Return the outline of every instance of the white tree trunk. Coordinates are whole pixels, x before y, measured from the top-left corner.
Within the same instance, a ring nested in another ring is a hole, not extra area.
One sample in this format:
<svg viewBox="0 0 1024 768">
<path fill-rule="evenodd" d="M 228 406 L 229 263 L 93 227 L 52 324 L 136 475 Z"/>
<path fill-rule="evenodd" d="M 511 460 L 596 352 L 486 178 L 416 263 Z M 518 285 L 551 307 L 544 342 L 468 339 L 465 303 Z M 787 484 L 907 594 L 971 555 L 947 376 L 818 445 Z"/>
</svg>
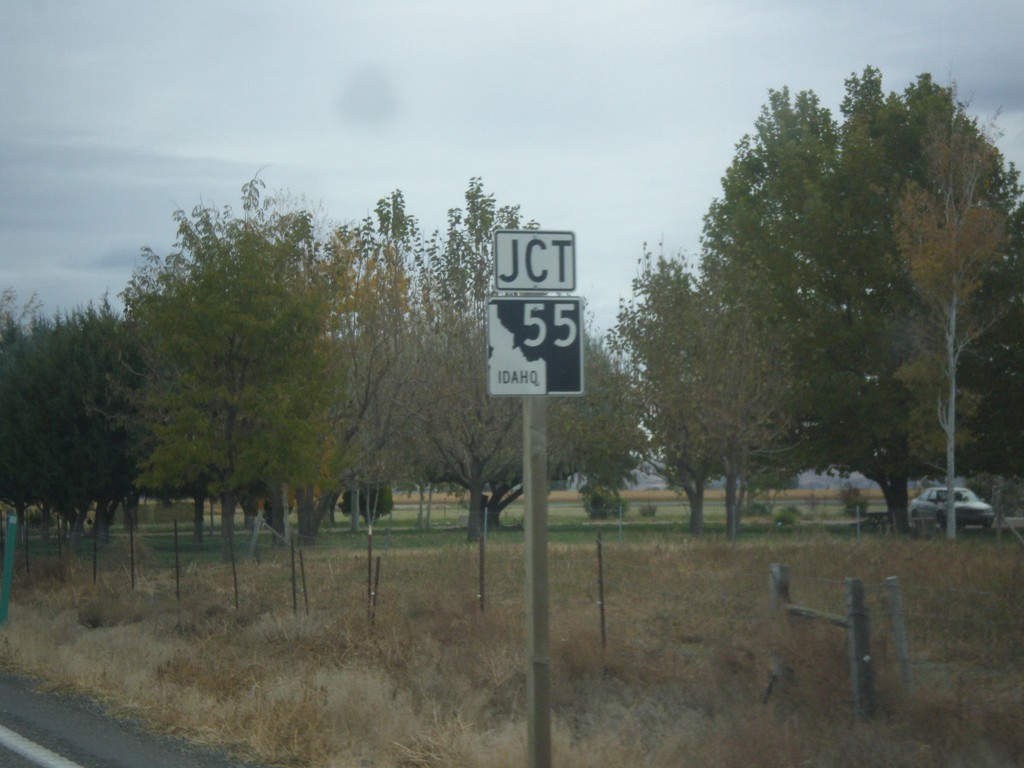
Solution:
<svg viewBox="0 0 1024 768">
<path fill-rule="evenodd" d="M 946 407 L 942 424 L 946 438 L 946 539 L 956 540 L 955 489 L 955 445 L 956 421 L 957 343 L 956 339 L 957 325 L 957 298 L 954 290 L 946 332 L 946 371 L 948 387 Z"/>
</svg>

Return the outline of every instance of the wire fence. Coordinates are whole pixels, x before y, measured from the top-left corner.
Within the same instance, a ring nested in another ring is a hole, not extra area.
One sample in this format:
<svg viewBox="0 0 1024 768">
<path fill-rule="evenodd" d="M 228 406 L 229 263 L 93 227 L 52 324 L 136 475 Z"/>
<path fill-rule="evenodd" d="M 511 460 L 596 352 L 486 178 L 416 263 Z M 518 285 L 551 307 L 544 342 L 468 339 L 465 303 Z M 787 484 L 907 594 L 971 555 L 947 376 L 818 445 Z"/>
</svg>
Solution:
<svg viewBox="0 0 1024 768">
<path fill-rule="evenodd" d="M 196 549 L 184 532 L 128 530 L 115 533 L 107 543 L 94 536 L 73 541 L 29 535 L 14 551 L 15 592 L 43 579 L 93 582 L 108 590 L 181 596 L 210 586 L 203 573 L 218 573 L 226 606 L 241 610 L 258 599 L 260 609 L 287 612 L 300 616 L 319 611 L 364 615 L 369 623 L 381 626 L 409 608 L 405 587 L 427 579 L 436 604 L 496 612 L 513 617 L 523 613 L 525 572 L 522 541 L 507 534 L 488 543 L 485 569 L 480 567 L 481 549 L 453 537 L 448 543 L 425 549 L 392 549 L 382 546 L 383 536 L 348 535 L 345 546 L 332 546 L 326 538 L 317 546 L 304 549 L 265 530 L 236 531 L 232 563 L 217 562 L 222 541 L 209 536 L 203 549 Z M 695 653 L 739 637 L 768 636 L 773 623 L 768 564 L 776 553 L 768 546 L 703 545 L 691 539 L 637 543 L 619 541 L 611 528 L 603 541 L 548 544 L 552 641 L 588 639 L 621 653 Z M 978 582 L 995 588 L 972 588 L 972 557 L 952 557 L 945 566 L 948 581 L 922 580 L 900 573 L 902 613 L 912 666 L 919 669 L 957 662 L 1000 667 L 1019 663 L 1024 653 L 1024 594 L 1019 563 L 976 574 Z M 830 575 L 820 576 L 804 565 L 793 571 L 790 586 L 794 600 L 824 613 L 845 614 L 844 579 L 864 575 L 865 606 L 872 619 L 872 643 L 884 659 L 895 644 L 891 615 L 893 597 L 883 573 L 913 571 L 912 546 L 935 547 L 943 544 L 907 542 L 884 549 L 887 557 L 905 551 L 904 562 L 871 562 L 865 575 L 854 566 L 828 562 Z M 431 558 L 431 571 L 424 573 L 425 558 Z M 844 551 L 857 551 L 851 542 Z"/>
</svg>

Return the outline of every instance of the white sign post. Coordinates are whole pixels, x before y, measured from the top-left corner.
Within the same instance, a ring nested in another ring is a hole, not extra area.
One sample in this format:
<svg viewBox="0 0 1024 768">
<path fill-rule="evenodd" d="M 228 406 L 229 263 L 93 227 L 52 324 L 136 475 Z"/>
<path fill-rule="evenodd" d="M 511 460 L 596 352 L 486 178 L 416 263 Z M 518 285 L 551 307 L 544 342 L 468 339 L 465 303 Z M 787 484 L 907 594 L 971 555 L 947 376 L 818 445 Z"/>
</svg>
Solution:
<svg viewBox="0 0 1024 768">
<path fill-rule="evenodd" d="M 562 295 L 535 295 L 575 290 L 575 237 L 572 232 L 499 230 L 494 235 L 495 289 L 519 294 L 491 299 L 488 305 L 488 393 L 493 396 L 521 396 L 523 400 L 523 450 L 525 566 L 526 579 L 528 768 L 551 768 L 549 597 L 547 541 L 548 485 L 546 420 L 548 395 L 583 395 L 583 307 L 581 298 Z"/>
<path fill-rule="evenodd" d="M 546 423 L 547 419 L 547 397 L 523 397 L 524 432 L 524 495 L 526 512 L 524 516 L 525 594 L 527 629 L 527 659 L 526 682 L 528 733 L 528 768 L 551 768 L 551 763 L 549 590 L 547 540 L 548 478 Z"/>
</svg>

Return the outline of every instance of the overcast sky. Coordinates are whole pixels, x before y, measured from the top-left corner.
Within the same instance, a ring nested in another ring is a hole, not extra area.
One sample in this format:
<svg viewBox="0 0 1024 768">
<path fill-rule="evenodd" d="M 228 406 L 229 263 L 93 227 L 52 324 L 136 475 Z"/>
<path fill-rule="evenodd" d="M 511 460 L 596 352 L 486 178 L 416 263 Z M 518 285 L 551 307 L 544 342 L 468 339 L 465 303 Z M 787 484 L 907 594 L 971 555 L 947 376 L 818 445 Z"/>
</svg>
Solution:
<svg viewBox="0 0 1024 768">
<path fill-rule="evenodd" d="M 702 221 L 740 137 L 750 132 L 770 89 L 812 90 L 837 114 L 846 78 L 870 65 L 881 70 L 886 91 L 901 91 L 924 71 L 943 84 L 955 81 L 973 113 L 1001 127 L 1000 147 L 1007 159 L 1024 166 L 1024 1 L 866 0 L 558 0 L 322 1 L 5 0 L 0 5 L 0 288 L 14 288 L 22 301 L 36 292 L 48 314 L 121 293 L 145 245 L 166 254 L 174 243 L 173 211 L 203 202 L 240 208 L 240 186 L 259 172 L 269 190 L 285 190 L 319 204 L 339 223 L 363 218 L 381 197 L 398 188 L 425 231 L 444 227 L 446 210 L 461 205 L 470 178 L 478 175 L 500 204 L 515 204 L 546 228 L 576 232 L 578 288 L 603 328 L 613 323 L 617 301 L 627 293 L 644 243 L 663 243 L 667 252 L 697 255 Z"/>
</svg>

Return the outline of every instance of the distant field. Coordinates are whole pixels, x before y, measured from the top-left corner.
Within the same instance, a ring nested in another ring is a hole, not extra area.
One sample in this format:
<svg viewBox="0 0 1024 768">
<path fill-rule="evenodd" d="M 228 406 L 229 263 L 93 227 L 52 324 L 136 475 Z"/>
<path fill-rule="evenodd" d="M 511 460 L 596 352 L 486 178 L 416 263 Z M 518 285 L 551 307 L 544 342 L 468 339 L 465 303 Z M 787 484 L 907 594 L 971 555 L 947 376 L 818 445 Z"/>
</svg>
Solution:
<svg viewBox="0 0 1024 768">
<path fill-rule="evenodd" d="M 772 493 L 771 498 L 776 501 L 784 501 L 806 502 L 813 500 L 825 502 L 839 500 L 840 494 L 838 489 L 819 490 L 791 489 Z M 629 501 L 675 502 L 686 497 L 681 492 L 667 489 L 635 489 L 621 492 L 622 496 Z M 549 495 L 549 502 L 570 503 L 579 501 L 579 494 L 575 491 L 552 491 Z M 396 504 L 418 504 L 418 495 L 413 493 L 395 493 L 394 498 Z M 460 498 L 451 494 L 435 493 L 433 499 L 435 504 L 440 503 L 457 504 Z M 725 493 L 723 489 L 710 489 L 705 492 L 706 501 L 720 501 L 724 499 Z M 870 500 L 882 500 L 882 495 L 879 489 L 866 489 L 861 491 L 861 497 Z"/>
<path fill-rule="evenodd" d="M 689 505 L 684 497 L 670 490 L 635 490 L 622 493 L 625 503 L 622 520 L 635 528 L 643 526 L 687 525 L 690 517 Z M 797 525 L 832 524 L 849 519 L 840 504 L 838 492 L 787 491 L 773 496 L 767 511 L 772 513 L 789 506 L 797 509 Z M 581 531 L 619 523 L 618 513 L 612 512 L 607 520 L 590 520 L 576 491 L 554 491 L 549 496 L 549 524 L 554 527 L 575 527 Z M 144 504 L 140 511 L 140 521 L 143 526 L 162 528 L 165 532 L 176 519 L 183 534 L 192 529 L 192 506 L 190 501 L 177 501 L 169 505 L 153 502 Z M 437 529 L 465 527 L 468 512 L 466 495 L 434 493 L 430 511 L 431 527 Z M 378 529 L 409 532 L 414 528 L 420 512 L 418 495 L 398 492 L 394 496 L 394 513 L 378 522 Z M 713 490 L 706 493 L 704 512 L 705 522 L 712 529 L 725 525 L 724 492 Z M 508 506 L 501 516 L 502 524 L 513 526 L 523 521 L 524 501 L 520 499 Z M 750 533 L 770 527 L 774 521 L 770 515 L 746 515 L 743 524 Z M 335 522 L 325 521 L 321 529 L 323 536 L 347 529 L 350 520 L 338 510 L 335 515 Z M 879 494 L 862 497 L 866 510 L 884 510 L 884 501 Z M 219 510 L 216 506 L 212 525 L 208 506 L 205 519 L 208 528 L 215 532 L 220 526 Z M 240 510 L 236 510 L 236 521 L 240 527 L 243 517 Z M 290 522 L 295 527 L 297 520 L 293 511 Z"/>
</svg>

